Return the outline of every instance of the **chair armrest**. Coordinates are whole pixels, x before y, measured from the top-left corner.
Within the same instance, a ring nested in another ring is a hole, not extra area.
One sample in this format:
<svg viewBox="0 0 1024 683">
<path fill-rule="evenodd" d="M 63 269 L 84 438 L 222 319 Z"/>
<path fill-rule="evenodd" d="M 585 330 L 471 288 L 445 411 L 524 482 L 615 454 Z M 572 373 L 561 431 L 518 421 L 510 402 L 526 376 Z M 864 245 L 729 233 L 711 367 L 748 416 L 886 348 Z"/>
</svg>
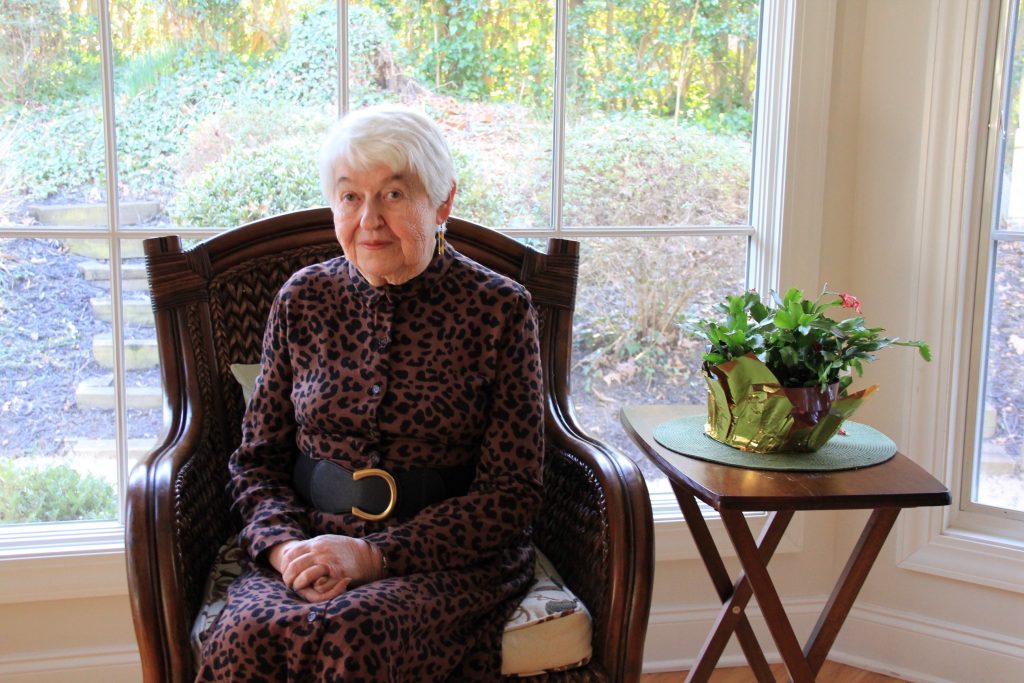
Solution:
<svg viewBox="0 0 1024 683">
<path fill-rule="evenodd" d="M 232 531 L 226 490 L 226 468 L 222 466 L 226 456 L 208 435 L 197 429 L 186 428 L 179 439 L 172 439 L 150 453 L 147 459 L 134 468 L 129 481 L 126 550 L 132 595 L 132 610 L 147 680 L 192 680 L 194 674 L 188 635 L 201 601 L 204 583 L 217 549 Z M 156 630 L 163 632 L 171 650 L 167 653 L 148 643 Z M 143 526 L 149 526 L 148 533 L 141 533 Z"/>
<path fill-rule="evenodd" d="M 188 636 L 192 620 L 200 605 L 205 578 L 218 547 L 231 532 L 226 462 L 230 449 L 213 405 L 217 398 L 211 391 L 209 355 L 188 340 L 186 332 L 203 326 L 195 324 L 205 311 L 202 303 L 190 302 L 156 311 L 165 407 L 166 430 L 161 443 L 131 471 L 126 494 L 126 548 L 132 612 L 146 681 L 192 681 L 194 674 Z M 200 373 L 206 375 L 201 382 L 196 376 Z"/>
<path fill-rule="evenodd" d="M 642 651 L 650 605 L 653 574 L 653 525 L 647 489 L 639 470 L 632 461 L 583 435 L 549 429 L 545 466 L 545 504 L 535 523 L 538 544 L 553 562 L 568 585 L 588 606 L 594 621 L 595 652 L 603 669 L 616 681 L 638 681 L 642 664 Z"/>
</svg>

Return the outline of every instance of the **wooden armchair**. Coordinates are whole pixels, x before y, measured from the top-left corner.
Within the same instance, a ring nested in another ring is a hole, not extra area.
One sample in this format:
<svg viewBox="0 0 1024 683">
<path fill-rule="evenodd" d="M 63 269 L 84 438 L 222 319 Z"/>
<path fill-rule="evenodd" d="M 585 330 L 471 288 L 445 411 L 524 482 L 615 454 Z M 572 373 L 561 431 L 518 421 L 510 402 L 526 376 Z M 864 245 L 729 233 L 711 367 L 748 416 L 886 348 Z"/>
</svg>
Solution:
<svg viewBox="0 0 1024 683">
<path fill-rule="evenodd" d="M 186 251 L 177 236 L 145 240 L 146 262 L 154 308 L 165 399 L 166 436 L 132 472 L 127 491 L 126 538 L 129 583 L 134 622 L 146 681 L 191 681 L 195 675 L 188 634 L 201 602 L 204 583 L 219 545 L 237 529 L 229 511 L 227 459 L 238 443 L 244 408 L 242 394 L 228 367 L 233 363 L 258 363 L 266 318 L 274 295 L 289 275 L 299 268 L 340 254 L 328 208 L 300 211 L 261 220 L 211 238 Z M 546 400 L 545 500 L 537 518 L 535 542 L 552 561 L 572 591 L 587 604 L 593 619 L 593 660 L 585 667 L 538 678 L 547 681 L 638 681 L 650 605 L 653 564 L 653 524 L 646 487 L 636 465 L 585 434 L 574 420 L 569 393 L 570 351 L 579 243 L 550 238 L 546 255 L 488 228 L 455 218 L 449 220 L 447 238 L 458 251 L 523 283 L 531 292 L 539 314 Z"/>
</svg>

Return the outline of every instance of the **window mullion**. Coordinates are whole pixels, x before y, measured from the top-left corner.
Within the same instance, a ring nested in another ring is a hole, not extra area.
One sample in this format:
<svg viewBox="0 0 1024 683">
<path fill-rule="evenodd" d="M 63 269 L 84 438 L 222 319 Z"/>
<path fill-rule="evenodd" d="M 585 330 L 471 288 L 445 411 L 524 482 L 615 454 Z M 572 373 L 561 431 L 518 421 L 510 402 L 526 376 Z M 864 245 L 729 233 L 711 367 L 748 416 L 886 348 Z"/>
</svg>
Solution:
<svg viewBox="0 0 1024 683">
<path fill-rule="evenodd" d="M 794 57 L 795 9 L 793 0 L 778 2 L 773 12 L 761 12 L 759 34 L 758 75 L 756 93 L 774 93 L 770 98 L 755 97 L 757 110 L 755 120 L 750 209 L 751 222 L 756 231 L 748 249 L 747 270 L 747 285 L 763 292 L 778 287 L 780 276 L 782 231 L 786 169 L 787 123 L 789 115 L 792 67 Z"/>
<path fill-rule="evenodd" d="M 1019 231 L 999 230 L 994 230 L 992 233 L 992 239 L 994 243 L 1020 241 L 1024 241 L 1024 232 Z"/>
<path fill-rule="evenodd" d="M 567 61 L 567 39 L 568 7 L 566 0 L 556 0 L 555 7 L 554 63 L 553 114 L 552 177 L 550 227 L 557 233 L 562 230 L 562 207 L 564 164 L 565 114 L 565 100 Z"/>
<path fill-rule="evenodd" d="M 349 4 L 347 0 L 338 0 L 337 13 L 337 57 L 338 79 L 338 112 L 339 118 L 349 111 L 351 105 L 349 87 L 349 51 L 348 28 L 349 24 L 348 15 Z"/>
<path fill-rule="evenodd" d="M 114 56 L 111 33 L 110 4 L 108 0 L 97 3 L 101 61 L 101 74 L 103 109 L 103 123 L 107 204 L 107 239 L 110 270 L 111 320 L 113 347 L 115 437 L 116 441 L 117 485 L 119 501 L 119 519 L 123 518 L 124 501 L 127 479 L 127 441 L 124 336 L 121 279 L 120 217 L 119 208 L 116 120 L 113 73 Z"/>
</svg>

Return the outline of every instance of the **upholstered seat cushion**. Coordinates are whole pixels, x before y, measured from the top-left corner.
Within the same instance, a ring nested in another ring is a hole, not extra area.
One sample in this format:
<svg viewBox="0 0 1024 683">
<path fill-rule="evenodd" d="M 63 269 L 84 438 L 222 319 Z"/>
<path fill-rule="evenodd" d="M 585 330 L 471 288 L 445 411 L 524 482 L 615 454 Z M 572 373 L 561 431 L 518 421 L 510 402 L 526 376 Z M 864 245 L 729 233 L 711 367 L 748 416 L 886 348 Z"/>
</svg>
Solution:
<svg viewBox="0 0 1024 683">
<path fill-rule="evenodd" d="M 537 551 L 534 583 L 505 626 L 502 642 L 502 674 L 512 676 L 528 676 L 585 665 L 591 659 L 591 618 L 584 604 L 565 586 L 550 562 L 541 552 Z M 203 603 L 193 624 L 191 635 L 192 648 L 197 659 L 205 639 L 225 604 L 228 587 L 241 571 L 242 550 L 233 537 L 220 548 L 205 586 Z"/>
</svg>

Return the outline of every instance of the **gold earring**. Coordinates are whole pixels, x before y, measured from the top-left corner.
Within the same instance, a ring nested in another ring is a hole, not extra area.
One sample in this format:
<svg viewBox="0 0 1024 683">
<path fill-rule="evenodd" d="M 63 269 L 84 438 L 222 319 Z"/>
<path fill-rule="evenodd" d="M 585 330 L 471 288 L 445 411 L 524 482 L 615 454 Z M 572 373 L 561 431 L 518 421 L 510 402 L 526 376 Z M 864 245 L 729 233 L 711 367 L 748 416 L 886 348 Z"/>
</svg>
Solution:
<svg viewBox="0 0 1024 683">
<path fill-rule="evenodd" d="M 445 223 L 443 223 L 437 227 L 437 235 L 438 255 L 443 254 L 445 246 L 445 234 L 447 229 Z"/>
</svg>

